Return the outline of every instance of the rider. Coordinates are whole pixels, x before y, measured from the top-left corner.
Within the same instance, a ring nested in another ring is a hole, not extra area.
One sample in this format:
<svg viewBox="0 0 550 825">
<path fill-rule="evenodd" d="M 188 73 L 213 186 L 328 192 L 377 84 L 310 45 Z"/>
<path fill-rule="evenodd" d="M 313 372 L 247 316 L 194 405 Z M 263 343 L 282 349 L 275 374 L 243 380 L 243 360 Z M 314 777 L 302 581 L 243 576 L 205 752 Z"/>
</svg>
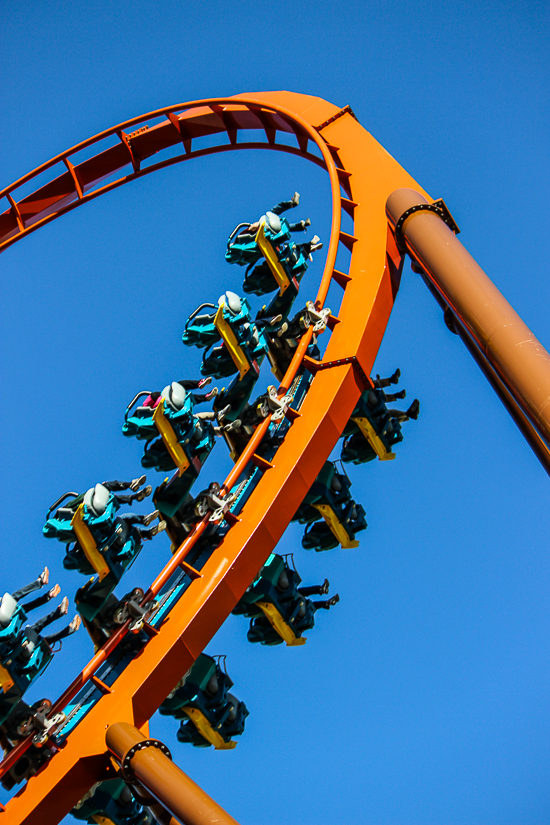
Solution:
<svg viewBox="0 0 550 825">
<path fill-rule="evenodd" d="M 268 211 L 276 215 L 279 215 L 290 209 L 298 206 L 300 198 L 300 194 L 296 191 L 289 200 L 279 202 Z M 251 224 L 236 236 L 240 243 L 253 242 L 260 227 L 261 218 Z M 305 231 L 307 227 L 311 225 L 311 221 L 308 217 L 307 219 L 292 223 L 288 223 L 288 227 L 291 232 Z"/>
<path fill-rule="evenodd" d="M 209 376 L 198 380 L 194 380 L 186 379 L 174 382 L 182 386 L 184 390 L 188 391 L 201 388 L 211 383 L 213 377 Z M 193 401 L 196 405 L 210 400 L 217 395 L 217 388 L 214 388 L 210 391 L 202 394 L 192 393 Z M 163 393 L 155 391 L 150 393 L 146 398 L 141 406 L 146 407 L 155 408 L 159 403 Z"/>
</svg>

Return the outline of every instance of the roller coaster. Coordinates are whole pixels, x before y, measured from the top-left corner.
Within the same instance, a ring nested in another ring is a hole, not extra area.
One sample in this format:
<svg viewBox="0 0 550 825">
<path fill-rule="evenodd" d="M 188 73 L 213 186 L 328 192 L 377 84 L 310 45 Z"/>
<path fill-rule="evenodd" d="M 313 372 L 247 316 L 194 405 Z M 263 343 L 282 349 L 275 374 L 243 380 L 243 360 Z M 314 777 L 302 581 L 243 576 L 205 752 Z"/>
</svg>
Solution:
<svg viewBox="0 0 550 825">
<path fill-rule="evenodd" d="M 149 737 L 148 722 L 157 710 L 180 721 L 179 741 L 231 750 L 244 727 L 248 709 L 233 695 L 223 661 L 204 654 L 204 649 L 231 612 L 248 617 L 251 643 L 303 645 L 317 609 L 332 607 L 338 597 L 315 603 L 309 596 L 327 594 L 328 584 L 305 586 L 291 560 L 274 552 L 291 520 L 305 524 L 303 547 L 319 551 L 356 546 L 366 523 L 363 507 L 352 499 L 344 464 L 391 460 L 402 437 L 402 422 L 419 414 L 416 402 L 404 414 L 386 405 L 397 396 L 383 391 L 399 377 L 371 379 L 372 368 L 397 295 L 406 255 L 441 306 L 448 329 L 461 337 L 546 470 L 550 474 L 550 356 L 457 239 L 459 230 L 444 200 L 433 200 L 359 123 L 350 106 L 340 108 L 320 98 L 286 92 L 265 92 L 181 103 L 126 121 L 58 155 L 0 192 L 8 206 L 0 216 L 0 251 L 52 221 L 118 187 L 163 168 L 222 152 L 265 149 L 302 157 L 327 172 L 331 188 L 332 221 L 325 266 L 315 296 L 309 278 L 301 282 L 321 241 L 294 242 L 294 233 L 307 230 L 306 220 L 292 225 L 284 214 L 299 204 L 298 192 L 254 221 L 238 225 L 228 238 L 226 261 L 246 269 L 243 288 L 251 300 L 230 291 L 190 313 L 182 343 L 204 350 L 200 379 L 175 380 L 161 391 L 140 391 L 128 404 L 122 433 L 145 443 L 141 467 L 171 474 L 153 491 L 141 476 L 128 482 L 100 482 L 83 493 L 65 493 L 50 506 L 43 533 L 66 544 L 65 567 L 93 577 L 76 592 L 77 611 L 96 648 L 93 658 L 56 700 L 26 705 L 22 696 L 51 659 L 53 641 L 24 626 L 27 616 L 18 594 L 5 594 L 0 607 L 0 707 L 3 756 L 0 781 L 15 793 L 0 813 L 0 823 L 54 825 L 70 812 L 79 820 L 118 824 L 236 822 L 173 763 L 167 746 Z M 143 544 L 164 529 L 170 537 L 173 555 L 149 586 L 118 597 L 113 592 Z M 190 494 L 216 439 L 226 441 L 234 465 L 225 480 Z M 120 506 L 153 494 L 154 511 L 144 517 L 119 514 Z M 269 364 L 276 381 L 254 396 L 263 360 Z M 340 307 L 331 309 L 325 305 L 332 282 L 342 290 Z M 47 174 L 49 181 L 18 199 L 19 188 Z M 251 297 L 272 294 L 271 301 L 252 316 Z M 335 268 L 340 246 L 351 254 L 347 272 Z M 212 377 L 231 381 L 220 393 L 209 385 Z M 328 459 L 342 437 L 341 466 Z M 341 230 L 343 211 L 353 222 L 353 234 Z M 211 401 L 213 410 L 195 413 L 195 405 Z"/>
</svg>

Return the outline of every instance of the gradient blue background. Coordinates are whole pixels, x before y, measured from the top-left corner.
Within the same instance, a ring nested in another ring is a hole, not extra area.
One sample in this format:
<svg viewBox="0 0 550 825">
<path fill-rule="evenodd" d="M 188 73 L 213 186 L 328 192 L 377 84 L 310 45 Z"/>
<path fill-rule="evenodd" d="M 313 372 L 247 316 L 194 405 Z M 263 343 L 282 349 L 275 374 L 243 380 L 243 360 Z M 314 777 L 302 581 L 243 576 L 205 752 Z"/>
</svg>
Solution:
<svg viewBox="0 0 550 825">
<path fill-rule="evenodd" d="M 176 722 L 154 718 L 151 731 L 169 744 L 178 763 L 242 823 L 321 825 L 341 821 L 385 825 L 460 823 L 545 823 L 550 820 L 548 479 L 464 348 L 447 330 L 436 304 L 407 264 L 401 290 L 375 369 L 384 375 L 400 366 L 409 400 L 421 398 L 421 417 L 407 425 L 396 462 L 351 468 L 354 496 L 365 505 L 369 527 L 358 550 L 310 554 L 299 547 L 301 527 L 291 526 L 279 548 L 292 553 L 306 584 L 328 577 L 342 602 L 319 619 L 304 648 L 259 648 L 246 643 L 246 620 L 231 616 L 207 650 L 226 654 L 236 693 L 251 709 L 246 732 L 233 752 L 191 749 L 175 740 Z M 359 119 L 433 197 L 444 197 L 460 226 L 464 243 L 548 348 L 549 12 L 545 2 L 506 2 L 283 3 L 70 2 L 41 3 L 3 5 L 1 181 L 4 186 L 59 152 L 127 118 L 185 100 L 271 89 L 300 91 L 352 106 Z M 62 546 L 40 536 L 46 508 L 63 490 L 83 490 L 100 479 L 139 475 L 139 445 L 120 436 L 123 411 L 134 392 L 198 373 L 199 351 L 184 350 L 179 339 L 188 313 L 202 300 L 214 300 L 227 286 L 239 292 L 241 271 L 222 262 L 226 235 L 237 224 L 298 189 L 302 194 L 301 216 L 311 216 L 314 231 L 327 238 L 330 216 L 326 176 L 297 159 L 266 153 L 216 157 L 159 172 L 73 212 L 4 252 L 2 287 L 2 588 L 11 590 L 35 576 L 46 562 L 70 596 L 82 579 L 61 569 Z M 92 653 L 87 635 L 80 631 L 28 696 L 58 695 Z M 128 585 L 147 585 L 170 554 L 164 536 L 147 546 L 128 576 Z M 204 481 L 223 477 L 230 463 L 221 443 L 204 471 Z M 323 263 L 318 257 L 303 288 L 313 291 Z M 337 310 L 337 292 L 327 303 Z"/>
</svg>

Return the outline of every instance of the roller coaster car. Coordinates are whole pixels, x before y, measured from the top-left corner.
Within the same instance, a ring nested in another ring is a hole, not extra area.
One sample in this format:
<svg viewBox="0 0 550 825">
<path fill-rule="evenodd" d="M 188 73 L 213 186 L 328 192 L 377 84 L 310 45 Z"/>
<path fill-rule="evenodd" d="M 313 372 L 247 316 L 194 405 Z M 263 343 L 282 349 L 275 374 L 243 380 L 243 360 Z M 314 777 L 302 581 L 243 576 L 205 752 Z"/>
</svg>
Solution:
<svg viewBox="0 0 550 825">
<path fill-rule="evenodd" d="M 259 330 L 256 324 L 247 322 L 240 327 L 236 334 L 229 328 L 224 329 L 221 342 L 215 344 L 204 353 L 200 369 L 202 375 L 211 375 L 215 378 L 221 379 L 237 373 L 242 380 L 250 370 L 259 376 L 259 366 L 267 352 L 267 346 L 263 331 Z"/>
<path fill-rule="evenodd" d="M 255 323 L 260 327 L 265 328 L 266 333 L 276 333 L 287 322 L 288 316 L 293 306 L 298 293 L 298 288 L 293 282 L 283 294 L 276 294 L 268 305 L 264 305 L 256 315 Z"/>
<path fill-rule="evenodd" d="M 258 424 L 271 414 L 273 424 L 279 423 L 285 416 L 290 402 L 290 396 L 285 396 L 279 399 L 276 387 L 272 385 L 267 388 L 267 392 L 262 394 L 251 404 L 247 404 L 240 410 L 238 419 L 234 418 L 232 422 L 222 428 L 222 433 L 229 447 L 232 459 L 236 460 L 237 456 L 241 454 Z M 274 433 L 268 433 L 258 448 L 257 454 L 261 455 L 273 445 Z"/>
<path fill-rule="evenodd" d="M 100 581 L 109 577 L 108 585 L 114 587 L 140 551 L 142 542 L 138 531 L 125 520 L 115 515 L 120 506 L 116 497 L 100 484 L 96 484 L 94 488 L 90 488 L 83 496 L 78 496 L 61 507 L 57 507 L 70 493 L 66 494 L 51 506 L 43 532 L 47 538 L 56 538 L 65 543 L 75 542 L 72 547 L 68 545 L 63 563 L 65 569 L 75 569 L 84 574 L 98 573 Z"/>
<path fill-rule="evenodd" d="M 276 554 L 271 554 L 266 563 L 232 612 L 236 615 L 244 615 L 252 619 L 247 636 L 248 640 L 253 643 L 258 642 L 265 645 L 275 645 L 284 642 L 290 646 L 304 645 L 306 640 L 301 637 L 302 632 L 314 626 L 314 609 L 310 600 L 301 595 L 298 590 L 301 579 L 297 571 L 289 566 L 284 558 Z"/>
<path fill-rule="evenodd" d="M 120 506 L 114 495 L 98 484 L 86 493 L 79 495 L 73 492 L 66 493 L 49 508 L 46 523 L 43 528 L 43 533 L 46 538 L 56 538 L 60 541 L 67 544 L 76 540 L 75 525 L 75 517 L 80 513 L 78 519 L 83 521 L 89 529 L 99 536 L 103 536 L 110 533 L 116 517 L 116 513 Z M 92 511 L 90 507 L 90 500 L 94 492 L 97 496 L 98 506 L 101 499 L 101 513 Z M 64 500 L 71 497 L 68 501 Z"/>
<path fill-rule="evenodd" d="M 270 293 L 278 288 L 280 296 L 291 286 L 297 294 L 299 283 L 308 266 L 307 260 L 302 248 L 294 243 L 286 243 L 276 248 L 265 238 L 261 239 L 261 230 L 258 239 L 261 250 L 267 260 L 255 266 L 251 263 L 246 270 L 243 285 L 243 291 L 248 294 L 255 294 L 259 296 Z"/>
<path fill-rule="evenodd" d="M 157 429 L 161 433 L 161 437 L 146 443 L 141 461 L 143 468 L 153 468 L 163 472 L 177 469 L 181 476 L 189 474 L 194 482 L 214 445 L 215 438 L 212 426 L 209 422 L 196 416 L 183 416 L 179 419 L 169 417 L 166 413 L 167 405 L 164 400 L 155 410 L 155 422 Z"/>
<path fill-rule="evenodd" d="M 122 433 L 126 436 L 148 441 L 157 436 L 159 432 L 155 417 L 159 415 L 157 411 L 159 406 L 162 405 L 164 417 L 169 420 L 172 427 L 180 426 L 186 429 L 192 421 L 194 406 L 194 399 L 191 392 L 187 392 L 179 382 L 174 382 L 165 387 L 155 406 L 138 406 L 130 416 L 130 411 L 141 397 L 152 395 L 147 391 L 142 391 L 136 395 L 126 410 Z"/>
<path fill-rule="evenodd" d="M 47 748 L 41 747 L 44 736 L 54 724 L 59 724 L 66 716 L 62 713 L 51 715 L 52 703 L 49 699 L 42 699 L 29 705 L 22 700 L 15 705 L 8 717 L 0 727 L 0 742 L 7 755 L 20 740 L 32 733 L 37 737 L 37 747 L 33 744 L 2 778 L 1 783 L 4 788 L 11 790 L 15 785 L 36 774 L 38 770 L 52 755 L 52 751 Z"/>
<path fill-rule="evenodd" d="M 75 595 L 75 603 L 84 625 L 97 650 L 121 625 L 130 620 L 130 632 L 137 647 L 141 646 L 141 641 L 137 639 L 137 635 L 158 604 L 154 601 L 141 605 L 145 593 L 141 588 L 137 587 L 119 599 L 113 593 L 113 589 L 110 585 L 108 578 L 101 581 L 95 576 L 82 587 L 78 589 Z"/>
<path fill-rule="evenodd" d="M 70 812 L 75 819 L 91 823 L 104 823 L 104 825 L 153 825 L 156 821 L 151 814 L 138 803 L 127 784 L 121 779 L 113 779 L 96 784 L 92 788 Z"/>
<path fill-rule="evenodd" d="M 344 507 L 338 523 L 332 523 L 324 513 L 325 521 L 314 522 L 307 527 L 302 540 L 302 545 L 305 549 L 319 551 L 330 550 L 340 545 L 344 548 L 353 548 L 358 546 L 359 542 L 355 540 L 356 533 L 366 529 L 367 525 L 364 508 L 352 500 Z"/>
<path fill-rule="evenodd" d="M 274 331 L 266 327 L 265 333 L 268 349 L 268 357 L 275 375 L 281 380 L 289 366 L 301 339 L 308 329 L 313 325 L 313 333 L 312 342 L 307 351 L 307 355 L 314 360 L 320 360 L 320 352 L 317 345 L 317 336 L 326 329 L 327 320 L 331 313 L 330 309 L 316 310 L 313 302 L 307 302 L 306 306 L 297 313 L 290 322 L 283 322 L 279 329 Z"/>
<path fill-rule="evenodd" d="M 385 403 L 383 390 L 379 389 L 367 388 L 362 394 L 343 433 L 345 438 L 341 457 L 343 462 L 359 464 L 373 460 L 377 455 L 380 460 L 391 460 L 395 458 L 392 447 L 403 440 L 400 422 L 390 414 Z"/>
<path fill-rule="evenodd" d="M 3 657 L 13 646 L 24 624 L 27 619 L 27 615 L 22 606 L 7 592 L 2 598 L 0 605 L 0 657 Z"/>
<path fill-rule="evenodd" d="M 234 501 L 234 496 L 230 495 L 222 499 L 218 497 L 220 486 L 217 482 L 212 482 L 209 487 L 202 491 L 194 498 L 186 492 L 180 496 L 177 481 L 177 476 L 173 476 L 170 480 L 165 480 L 154 493 L 154 501 L 156 506 L 166 519 L 177 519 L 178 524 L 187 532 L 191 531 L 192 525 L 201 521 L 210 511 L 212 522 L 221 520 L 229 506 Z"/>
<path fill-rule="evenodd" d="M 253 225 L 248 223 L 240 223 L 229 236 L 225 256 L 225 260 L 229 263 L 244 266 L 256 263 L 262 256 L 262 251 L 257 243 L 258 229 L 263 229 L 263 234 L 275 251 L 279 253 L 280 248 L 291 241 L 291 234 L 288 221 L 283 217 L 278 216 L 271 212 L 267 212 L 259 221 L 259 227 L 251 232 L 249 231 Z"/>
<path fill-rule="evenodd" d="M 309 524 L 319 519 L 319 514 L 328 514 L 332 512 L 332 520 L 341 521 L 344 516 L 344 507 L 351 501 L 351 481 L 345 473 L 339 473 L 334 462 L 326 461 L 292 520 L 304 524 Z"/>
<path fill-rule="evenodd" d="M 213 744 L 216 749 L 230 749 L 236 746 L 230 737 L 243 734 L 245 721 L 249 714 L 246 705 L 228 691 L 234 684 L 227 673 L 214 658 L 201 653 L 193 666 L 159 708 L 161 715 L 169 715 L 183 720 L 177 735 L 178 741 L 187 742 L 199 747 L 206 747 Z"/>
<path fill-rule="evenodd" d="M 213 408 L 217 415 L 220 424 L 234 421 L 236 419 L 241 417 L 241 413 L 248 403 L 257 380 L 258 376 L 255 370 L 250 370 L 242 379 L 239 375 L 234 377 L 229 384 L 227 388 L 224 386 L 217 396 L 214 401 Z M 223 418 L 219 418 L 222 413 L 223 410 Z"/>
<path fill-rule="evenodd" d="M 47 642 L 30 626 L 21 631 L 13 647 L 2 659 L 0 667 L 0 725 L 6 721 L 33 682 L 43 673 L 53 657 L 53 651 Z"/>
<path fill-rule="evenodd" d="M 187 320 L 182 338 L 184 345 L 202 348 L 210 346 L 222 337 L 222 329 L 229 328 L 236 336 L 241 325 L 252 322 L 251 308 L 247 300 L 228 290 L 219 299 L 217 305 L 209 303 L 203 303 L 191 314 Z M 212 308 L 213 312 L 197 315 L 205 307 Z"/>
<path fill-rule="evenodd" d="M 278 284 L 273 275 L 273 274 L 266 261 L 255 265 L 254 263 L 249 265 L 245 273 L 243 284 L 243 291 L 247 294 L 254 294 L 258 296 L 262 296 L 270 293 L 278 288 Z"/>
</svg>

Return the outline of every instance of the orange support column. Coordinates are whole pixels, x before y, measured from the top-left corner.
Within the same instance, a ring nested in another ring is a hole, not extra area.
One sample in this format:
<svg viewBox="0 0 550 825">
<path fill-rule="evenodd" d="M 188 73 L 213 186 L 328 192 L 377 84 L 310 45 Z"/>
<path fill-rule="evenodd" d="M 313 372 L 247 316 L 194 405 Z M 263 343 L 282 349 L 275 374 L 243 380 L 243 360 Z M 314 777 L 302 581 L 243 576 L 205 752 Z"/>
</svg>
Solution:
<svg viewBox="0 0 550 825">
<path fill-rule="evenodd" d="M 144 788 L 174 817 L 184 825 L 238 825 L 237 821 L 232 817 L 171 761 L 167 748 L 160 741 L 145 738 L 138 729 L 127 723 L 116 723 L 107 728 L 106 743 L 109 750 L 122 767 L 123 773 L 129 781 L 135 780 Z"/>
<path fill-rule="evenodd" d="M 387 201 L 386 210 L 397 239 L 426 272 L 428 278 L 459 321 L 512 397 L 545 439 L 550 443 L 550 355 L 458 239 L 446 222 L 443 211 L 412 189 L 403 188 L 392 192 Z"/>
</svg>

